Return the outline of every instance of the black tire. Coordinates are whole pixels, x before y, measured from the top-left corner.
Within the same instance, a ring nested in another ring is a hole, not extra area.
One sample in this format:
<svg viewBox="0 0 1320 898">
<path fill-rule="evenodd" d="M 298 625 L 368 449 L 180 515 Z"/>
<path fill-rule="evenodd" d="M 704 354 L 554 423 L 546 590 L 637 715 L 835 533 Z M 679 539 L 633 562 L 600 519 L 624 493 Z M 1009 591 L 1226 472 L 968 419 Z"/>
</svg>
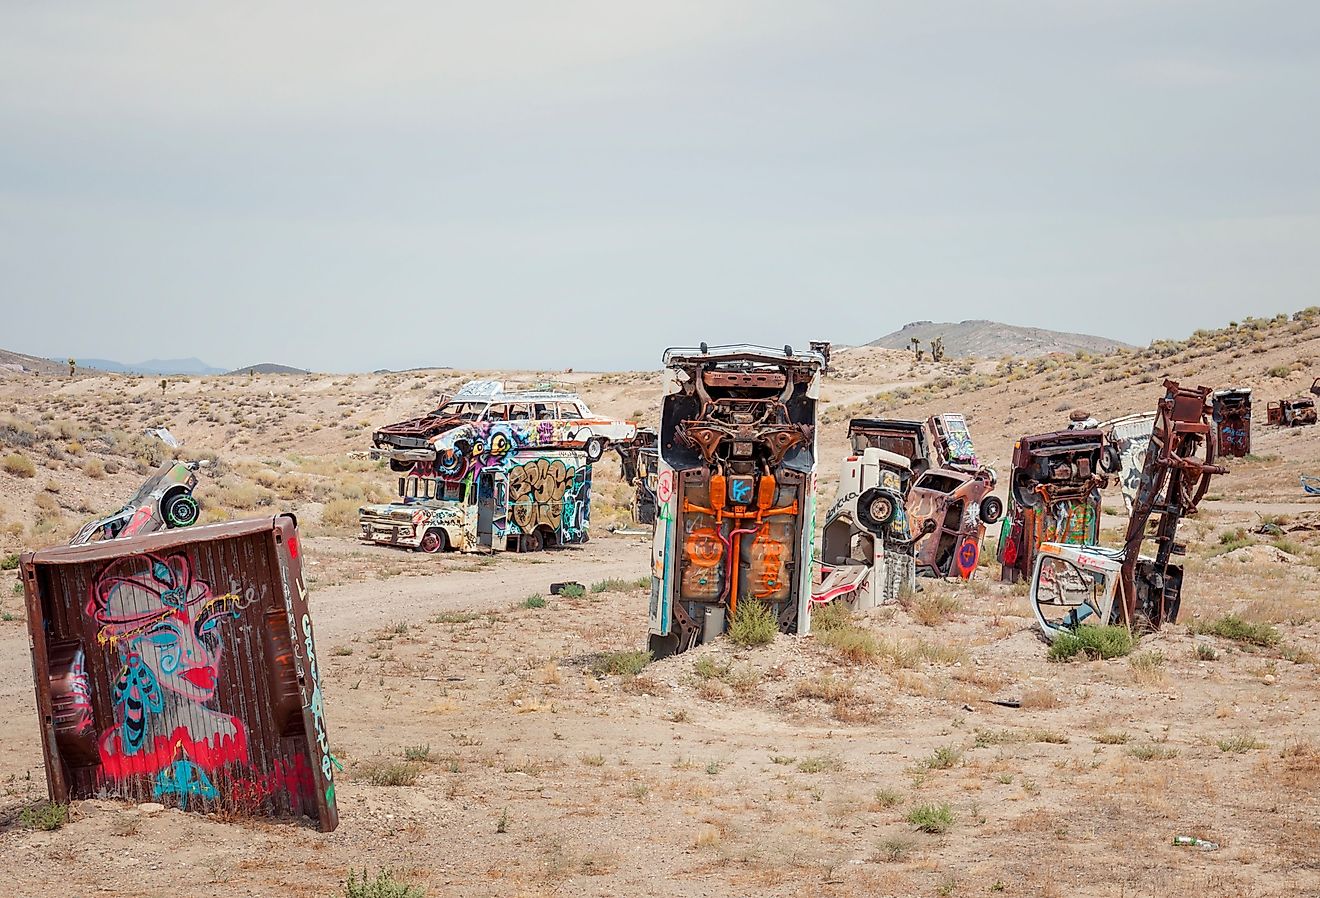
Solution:
<svg viewBox="0 0 1320 898">
<path fill-rule="evenodd" d="M 593 464 L 599 461 L 605 452 L 606 444 L 604 438 L 593 436 L 587 439 L 584 444 L 584 449 L 586 456 L 588 462 Z"/>
<path fill-rule="evenodd" d="M 448 540 L 444 531 L 436 528 L 431 528 L 426 531 L 419 546 L 420 549 L 428 554 L 436 554 L 445 551 L 448 546 Z"/>
<path fill-rule="evenodd" d="M 996 496 L 990 495 L 985 497 L 981 501 L 979 515 L 982 522 L 987 525 L 992 525 L 1002 518 L 1004 511 L 1004 505 L 1002 500 Z"/>
<path fill-rule="evenodd" d="M 857 502 L 857 516 L 860 523 L 871 532 L 879 534 L 893 521 L 897 514 L 901 503 L 900 498 L 891 491 L 873 487 L 863 492 Z"/>
<path fill-rule="evenodd" d="M 1102 472 L 1108 474 L 1116 473 L 1121 470 L 1122 464 L 1122 458 L 1118 448 L 1112 445 L 1106 445 L 1102 450 L 1099 465 Z"/>
<path fill-rule="evenodd" d="M 519 551 L 524 553 L 535 552 L 541 552 L 544 548 L 544 536 L 539 528 L 529 533 L 524 533 L 520 538 L 519 547 Z"/>
<path fill-rule="evenodd" d="M 167 528 L 181 528 L 190 526 L 196 523 L 200 514 L 200 507 L 198 502 L 191 494 L 184 492 L 177 492 L 165 497 L 161 503 L 161 513 Z"/>
</svg>

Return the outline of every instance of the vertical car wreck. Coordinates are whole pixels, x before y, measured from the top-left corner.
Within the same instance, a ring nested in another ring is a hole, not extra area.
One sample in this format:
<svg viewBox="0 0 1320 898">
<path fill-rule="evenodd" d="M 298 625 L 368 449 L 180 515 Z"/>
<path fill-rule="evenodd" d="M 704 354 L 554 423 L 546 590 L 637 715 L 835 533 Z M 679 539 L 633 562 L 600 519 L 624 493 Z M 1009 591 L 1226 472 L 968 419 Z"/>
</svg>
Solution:
<svg viewBox="0 0 1320 898">
<path fill-rule="evenodd" d="M 906 497 L 906 509 L 910 524 L 916 534 L 916 572 L 928 576 L 970 578 L 978 567 L 985 527 L 998 521 L 1003 513 L 1003 502 L 992 494 L 998 478 L 992 468 L 980 465 L 964 415 L 942 414 L 930 417 L 926 423 L 936 463 L 917 475 Z"/>
<path fill-rule="evenodd" d="M 659 456 L 657 446 L 658 434 L 652 429 L 639 429 L 635 439 L 617 444 L 613 447 L 620 457 L 620 480 L 633 487 L 634 493 L 631 505 L 631 517 L 635 524 L 654 526 L 656 515 L 656 491 L 658 480 Z"/>
<path fill-rule="evenodd" d="M 28 553 L 21 558 L 37 702 L 50 798 L 58 802 L 108 796 L 242 816 L 308 815 L 326 832 L 337 826 L 334 778 L 296 524 L 291 514 Z"/>
<path fill-rule="evenodd" d="M 1163 623 L 1177 621 L 1184 570 L 1171 559 L 1186 552 L 1174 537 L 1182 516 L 1194 513 L 1213 476 L 1227 471 L 1215 464 L 1217 433 L 1209 418 L 1209 388 L 1183 388 L 1176 381 L 1166 380 L 1164 397 L 1159 401 L 1153 431 L 1123 546 L 1115 550 L 1093 545 L 1067 545 L 1056 542 L 1042 543 L 1034 566 L 1030 594 L 1035 617 L 1048 640 L 1084 624 L 1121 624 L 1135 630 L 1157 630 Z M 1140 554 L 1147 539 L 1154 541 L 1153 558 Z"/>
<path fill-rule="evenodd" d="M 904 504 L 912 479 L 912 455 L 925 459 L 924 429 L 919 422 L 854 420 L 848 424 L 852 451 L 843 461 L 837 497 L 825 516 L 821 554 L 822 582 L 813 592 L 813 603 L 843 601 L 858 611 L 898 600 L 903 593 L 915 590 L 914 542 Z M 881 443 L 908 450 L 902 453 L 879 447 Z M 915 423 L 915 430 L 906 429 Z"/>
<path fill-rule="evenodd" d="M 1095 544 L 1098 540 L 1101 509 L 1100 492 L 1108 483 L 1108 476 L 1121 468 L 1121 455 L 1102 429 L 1089 427 L 1021 437 L 1014 445 L 1010 486 L 1010 512 L 1003 526 L 998 550 L 1002 581 L 1015 582 L 1030 577 L 1038 550 L 1044 543 Z"/>
<path fill-rule="evenodd" d="M 809 627 L 815 521 L 816 418 L 822 360 L 819 355 L 745 345 L 666 350 L 659 439 L 658 512 L 653 552 L 652 590 L 649 615 L 650 649 L 659 658 L 722 635 L 741 603 L 759 602 L 771 609 L 783 633 L 806 633 Z"/>
<path fill-rule="evenodd" d="M 1244 457 L 1251 453 L 1251 432 L 1252 390 L 1244 388 L 1216 390 L 1212 395 L 1212 416 L 1215 427 L 1219 456 L 1224 457 Z"/>
</svg>

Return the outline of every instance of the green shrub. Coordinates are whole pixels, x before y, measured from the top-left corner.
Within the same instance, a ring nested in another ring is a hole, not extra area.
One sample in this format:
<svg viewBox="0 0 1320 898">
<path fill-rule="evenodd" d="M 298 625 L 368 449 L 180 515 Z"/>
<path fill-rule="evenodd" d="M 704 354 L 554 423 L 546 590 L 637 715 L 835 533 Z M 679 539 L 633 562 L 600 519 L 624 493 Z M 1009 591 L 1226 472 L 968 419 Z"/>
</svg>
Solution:
<svg viewBox="0 0 1320 898">
<path fill-rule="evenodd" d="M 15 452 L 6 456 L 0 464 L 7 473 L 20 478 L 31 478 L 35 476 L 36 470 L 34 463 L 24 455 Z"/>
<path fill-rule="evenodd" d="M 851 612 L 847 605 L 840 602 L 832 602 L 811 610 L 811 627 L 814 632 L 819 633 L 840 629 L 851 625 Z"/>
<path fill-rule="evenodd" d="M 907 815 L 906 821 L 920 831 L 935 834 L 941 834 L 946 832 L 953 826 L 954 818 L 951 807 L 947 802 L 940 804 L 927 804 L 919 805 L 911 809 Z"/>
<path fill-rule="evenodd" d="M 20 556 L 16 553 L 0 556 L 0 571 L 14 570 L 18 568 Z"/>
<path fill-rule="evenodd" d="M 927 769 L 949 769 L 955 766 L 961 758 L 962 751 L 955 746 L 941 746 L 928 758 L 921 762 L 921 766 Z"/>
<path fill-rule="evenodd" d="M 1134 647 L 1134 640 L 1126 628 L 1115 626 L 1082 626 L 1070 633 L 1063 633 L 1056 637 L 1049 650 L 1048 656 L 1051 661 L 1069 661 L 1079 656 L 1086 660 L 1115 658 L 1128 655 Z"/>
<path fill-rule="evenodd" d="M 527 597 L 522 604 L 524 608 L 535 609 L 545 608 L 547 605 L 547 599 L 543 596 L 539 594 L 532 594 Z"/>
<path fill-rule="evenodd" d="M 598 674 L 629 676 L 633 676 L 641 672 L 652 660 L 652 655 L 650 651 L 634 650 L 636 651 L 622 651 L 610 653 L 603 656 L 593 665 L 593 670 Z"/>
<path fill-rule="evenodd" d="M 773 610 L 766 605 L 755 601 L 744 601 L 738 608 L 728 632 L 730 639 L 742 646 L 757 646 L 772 643 L 779 629 Z"/>
<path fill-rule="evenodd" d="M 364 868 L 360 880 L 354 872 L 350 871 L 345 887 L 344 898 L 424 898 L 425 891 L 397 881 L 389 870 L 381 870 L 374 879 L 370 878 Z"/>
<path fill-rule="evenodd" d="M 45 803 L 39 806 L 24 808 L 20 814 L 20 823 L 28 828 L 36 830 L 51 831 L 61 828 L 68 820 L 68 805 L 53 803 Z"/>
<path fill-rule="evenodd" d="M 584 596 L 586 591 L 580 584 L 568 584 L 560 588 L 559 594 L 564 597 L 571 598 L 580 598 Z"/>
<path fill-rule="evenodd" d="M 1264 647 L 1272 647 L 1278 644 L 1281 638 L 1279 631 L 1269 623 L 1255 623 L 1247 621 L 1235 615 L 1229 614 L 1210 622 L 1192 624 L 1192 633 L 1216 636 L 1231 640 Z"/>
<path fill-rule="evenodd" d="M 609 578 L 604 580 L 593 583 L 590 588 L 591 592 L 597 594 L 609 592 L 615 592 L 628 591 L 637 587 L 637 582 L 614 578 Z"/>
<path fill-rule="evenodd" d="M 420 772 L 420 768 L 418 764 L 411 762 L 399 762 L 378 760 L 366 762 L 359 768 L 360 775 L 373 785 L 390 787 L 411 786 L 415 784 Z"/>
</svg>

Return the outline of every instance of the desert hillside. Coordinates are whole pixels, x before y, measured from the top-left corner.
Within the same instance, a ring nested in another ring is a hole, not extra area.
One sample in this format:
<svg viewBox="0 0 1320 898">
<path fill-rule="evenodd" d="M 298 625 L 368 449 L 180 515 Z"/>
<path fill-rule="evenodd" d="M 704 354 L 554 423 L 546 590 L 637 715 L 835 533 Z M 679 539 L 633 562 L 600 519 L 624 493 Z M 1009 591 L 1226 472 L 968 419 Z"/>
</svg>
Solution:
<svg viewBox="0 0 1320 898">
<path fill-rule="evenodd" d="M 1254 452 L 1216 482 L 1199 515 L 1184 522 L 1187 574 L 1180 621 L 1108 660 L 1050 661 L 1021 588 L 998 583 L 992 533 L 972 582 L 925 580 L 921 593 L 862 616 L 824 614 L 815 635 L 747 649 L 727 639 L 657 662 L 645 650 L 650 537 L 610 532 L 628 519 L 628 495 L 610 455 L 598 466 L 590 543 L 539 555 L 421 555 L 355 541 L 357 505 L 392 494 L 393 475 L 362 455 L 374 427 L 422 413 L 474 376 L 577 390 L 596 411 L 656 423 L 659 372 L 440 370 L 402 373 L 137 377 L 90 372 L 0 375 L 0 847 L 10 864 L 5 895 L 47 895 L 53 868 L 69 891 L 103 895 L 344 896 L 350 870 L 385 877 L 402 897 L 403 883 L 434 896 L 676 895 L 861 896 L 1295 896 L 1320 894 L 1320 692 L 1315 645 L 1320 635 L 1320 501 L 1301 495 L 1298 473 L 1320 474 L 1320 428 L 1265 428 L 1265 402 L 1304 393 L 1320 371 L 1320 307 L 1135 349 L 915 362 L 910 352 L 873 346 L 838 350 L 824 388 L 819 432 L 821 501 L 833 498 L 847 418 L 966 413 L 981 455 L 1004 476 L 1016 437 L 1061 428 L 1078 406 L 1100 419 L 1153 409 L 1164 379 L 1255 390 Z M 291 511 L 299 517 L 337 782 L 340 828 L 328 835 L 296 823 L 231 820 L 96 799 L 76 803 L 45 829 L 45 783 L 16 553 L 65 541 L 86 519 L 118 508 L 153 466 L 173 455 L 210 461 L 197 492 L 207 521 Z M 1107 499 L 1102 539 L 1113 545 L 1123 524 L 1116 492 Z M 547 596 L 550 582 L 579 580 L 583 596 Z M 1214 842 L 1212 852 L 1174 847 L 1176 834 Z M 183 443 L 177 451 L 144 431 L 164 426 Z"/>
<path fill-rule="evenodd" d="M 1133 349 L 1130 345 L 1109 338 L 1030 327 L 1023 327 L 986 320 L 966 320 L 959 322 L 938 322 L 924 321 L 908 323 L 898 330 L 872 341 L 866 345 L 892 349 L 907 349 L 914 338 L 920 341 L 922 348 L 929 352 L 930 343 L 942 338 L 945 354 L 952 358 L 1016 356 L 1029 358 L 1056 353 L 1104 353 L 1120 349 Z"/>
</svg>

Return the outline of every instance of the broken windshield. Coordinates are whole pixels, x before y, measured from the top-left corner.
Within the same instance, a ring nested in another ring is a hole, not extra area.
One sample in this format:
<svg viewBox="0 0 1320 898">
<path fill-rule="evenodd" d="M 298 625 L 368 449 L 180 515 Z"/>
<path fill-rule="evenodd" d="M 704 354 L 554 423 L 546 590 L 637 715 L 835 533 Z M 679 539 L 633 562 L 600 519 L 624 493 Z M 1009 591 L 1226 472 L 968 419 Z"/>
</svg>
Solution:
<svg viewBox="0 0 1320 898">
<path fill-rule="evenodd" d="M 477 421 L 488 404 L 483 402 L 466 402 L 454 401 L 446 404 L 436 411 L 434 415 L 440 417 L 457 417 L 467 421 Z"/>
</svg>

